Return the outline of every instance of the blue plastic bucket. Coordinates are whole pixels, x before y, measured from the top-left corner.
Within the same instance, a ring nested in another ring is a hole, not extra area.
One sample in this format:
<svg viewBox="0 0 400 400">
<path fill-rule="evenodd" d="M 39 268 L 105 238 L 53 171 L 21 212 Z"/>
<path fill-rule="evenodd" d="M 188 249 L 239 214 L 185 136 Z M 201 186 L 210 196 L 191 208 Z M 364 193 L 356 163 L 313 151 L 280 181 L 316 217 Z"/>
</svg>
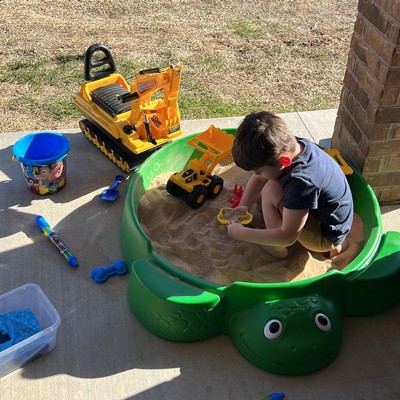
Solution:
<svg viewBox="0 0 400 400">
<path fill-rule="evenodd" d="M 15 158 L 19 161 L 26 181 L 31 192 L 40 195 L 46 195 L 56 193 L 64 188 L 66 180 L 66 160 L 70 147 L 69 141 L 64 135 L 54 132 L 43 131 L 29 134 L 19 139 L 13 146 L 13 153 Z"/>
</svg>

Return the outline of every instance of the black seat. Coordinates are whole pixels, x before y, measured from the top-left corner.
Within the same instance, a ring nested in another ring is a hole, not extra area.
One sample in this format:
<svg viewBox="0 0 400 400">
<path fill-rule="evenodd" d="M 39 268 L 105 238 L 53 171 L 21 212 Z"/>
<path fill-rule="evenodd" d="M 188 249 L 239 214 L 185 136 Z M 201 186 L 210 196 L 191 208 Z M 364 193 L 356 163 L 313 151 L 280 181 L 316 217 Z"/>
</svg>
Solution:
<svg viewBox="0 0 400 400">
<path fill-rule="evenodd" d="M 117 115 L 130 110 L 130 103 L 124 103 L 120 100 L 120 96 L 130 93 L 119 83 L 114 83 L 109 85 L 95 89 L 91 94 L 93 101 L 103 109 L 109 114 L 114 117 Z"/>
</svg>

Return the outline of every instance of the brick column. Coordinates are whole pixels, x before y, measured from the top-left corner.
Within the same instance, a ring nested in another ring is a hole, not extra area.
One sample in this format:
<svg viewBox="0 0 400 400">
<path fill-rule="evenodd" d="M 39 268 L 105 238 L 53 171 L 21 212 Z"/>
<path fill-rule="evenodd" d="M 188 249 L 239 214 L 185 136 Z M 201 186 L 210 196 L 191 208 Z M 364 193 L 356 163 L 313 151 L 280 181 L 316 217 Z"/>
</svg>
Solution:
<svg viewBox="0 0 400 400">
<path fill-rule="evenodd" d="M 332 139 L 332 147 L 340 150 L 345 159 L 351 162 L 360 170 L 375 192 L 380 204 L 400 203 L 400 0 L 359 0 L 357 18 L 355 24 L 335 127 Z"/>
</svg>

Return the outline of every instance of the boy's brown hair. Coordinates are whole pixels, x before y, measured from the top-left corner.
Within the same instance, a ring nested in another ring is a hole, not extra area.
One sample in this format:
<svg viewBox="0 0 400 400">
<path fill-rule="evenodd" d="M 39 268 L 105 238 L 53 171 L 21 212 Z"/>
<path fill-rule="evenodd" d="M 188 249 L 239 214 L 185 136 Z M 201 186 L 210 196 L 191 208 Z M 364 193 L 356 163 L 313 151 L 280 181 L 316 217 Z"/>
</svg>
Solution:
<svg viewBox="0 0 400 400">
<path fill-rule="evenodd" d="M 279 155 L 285 151 L 292 151 L 295 149 L 296 141 L 295 137 L 289 131 L 284 121 L 279 117 L 267 111 L 262 111 L 247 115 L 238 127 L 233 146 L 232 153 L 235 163 L 241 168 L 248 171 L 253 171 L 266 166 L 275 166 Z"/>
</svg>

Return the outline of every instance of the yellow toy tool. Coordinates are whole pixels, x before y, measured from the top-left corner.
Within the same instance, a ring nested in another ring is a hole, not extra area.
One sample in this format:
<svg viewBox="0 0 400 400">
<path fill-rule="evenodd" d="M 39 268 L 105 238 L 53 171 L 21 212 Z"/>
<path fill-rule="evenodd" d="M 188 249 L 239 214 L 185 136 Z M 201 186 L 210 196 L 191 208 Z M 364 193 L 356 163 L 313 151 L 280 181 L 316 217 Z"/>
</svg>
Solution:
<svg viewBox="0 0 400 400">
<path fill-rule="evenodd" d="M 338 149 L 324 149 L 324 151 L 334 159 L 338 164 L 342 170 L 345 175 L 351 175 L 353 172 L 352 168 L 349 166 L 343 158 Z"/>
<path fill-rule="evenodd" d="M 174 173 L 169 179 L 167 183 L 166 190 L 174 196 L 185 195 L 187 204 L 194 209 L 196 209 L 203 205 L 207 198 L 212 199 L 217 197 L 223 189 L 223 179 L 216 175 L 212 175 L 212 171 L 219 162 L 231 154 L 234 138 L 233 136 L 211 125 L 206 131 L 190 139 L 187 143 L 192 146 L 203 154 L 200 158 L 194 158 L 190 160 L 187 169 Z"/>
<path fill-rule="evenodd" d="M 233 223 L 239 223 L 243 225 L 246 225 L 252 222 L 253 218 L 252 214 L 248 212 L 248 208 L 245 206 L 240 206 L 233 208 L 222 208 L 217 216 L 218 221 L 222 224 L 227 225 Z"/>
<path fill-rule="evenodd" d="M 129 172 L 139 165 L 151 152 L 182 134 L 180 123 L 180 114 L 178 106 L 178 95 L 180 86 L 182 65 L 177 63 L 165 68 L 154 68 L 136 71 L 134 81 L 129 86 L 121 75 L 115 72 L 116 68 L 114 60 L 109 49 L 102 44 L 94 44 L 87 49 L 85 56 L 85 78 L 86 82 L 82 84 L 80 90 L 75 99 L 75 103 L 84 118 L 79 124 L 82 131 L 89 140 L 93 142 L 96 146 L 124 171 Z"/>
</svg>

